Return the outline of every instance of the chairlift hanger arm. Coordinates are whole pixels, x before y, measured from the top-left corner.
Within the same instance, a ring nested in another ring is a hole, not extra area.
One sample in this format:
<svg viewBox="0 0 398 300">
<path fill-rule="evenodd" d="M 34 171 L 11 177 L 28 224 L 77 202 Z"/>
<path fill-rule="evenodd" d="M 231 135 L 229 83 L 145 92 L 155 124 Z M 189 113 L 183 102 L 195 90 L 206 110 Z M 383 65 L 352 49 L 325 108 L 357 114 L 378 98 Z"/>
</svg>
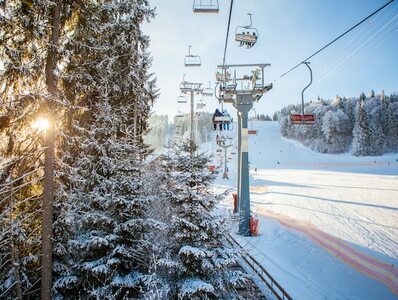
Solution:
<svg viewBox="0 0 398 300">
<path fill-rule="evenodd" d="M 252 14 L 250 13 L 248 13 L 250 20 L 250 24 L 245 28 L 249 28 L 248 29 L 252 27 Z"/>
<path fill-rule="evenodd" d="M 308 85 L 302 90 L 302 95 L 301 93 L 302 99 L 302 103 L 301 112 L 303 116 L 304 114 L 304 91 L 312 84 L 313 80 L 312 70 L 309 65 L 310 63 L 306 61 L 301 63 L 305 65 L 306 65 L 310 72 L 310 81 Z"/>
</svg>

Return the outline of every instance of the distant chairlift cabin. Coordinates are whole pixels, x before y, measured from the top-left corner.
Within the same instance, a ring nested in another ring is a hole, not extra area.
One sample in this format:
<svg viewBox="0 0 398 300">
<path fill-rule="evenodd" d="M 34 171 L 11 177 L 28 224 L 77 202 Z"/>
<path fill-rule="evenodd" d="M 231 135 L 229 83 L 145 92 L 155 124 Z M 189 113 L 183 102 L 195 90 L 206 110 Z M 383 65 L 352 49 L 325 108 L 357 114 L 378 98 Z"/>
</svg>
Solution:
<svg viewBox="0 0 398 300">
<path fill-rule="evenodd" d="M 206 107 L 206 103 L 202 100 L 197 103 L 197 108 L 198 110 L 202 110 Z"/>
<path fill-rule="evenodd" d="M 249 49 L 253 47 L 256 43 L 259 36 L 259 32 L 256 28 L 252 27 L 252 14 L 249 13 L 250 20 L 250 24 L 246 26 L 239 26 L 236 28 L 235 35 L 235 41 L 237 41 L 241 47 L 244 46 Z"/>
<path fill-rule="evenodd" d="M 219 13 L 219 5 L 218 0 L 194 0 L 193 3 L 193 12 L 196 13 Z"/>
<path fill-rule="evenodd" d="M 186 97 L 182 95 L 180 95 L 179 97 L 178 95 L 177 102 L 177 103 L 182 104 L 184 104 L 188 102 Z"/>
<path fill-rule="evenodd" d="M 201 60 L 200 56 L 191 54 L 191 47 L 193 46 L 189 46 L 188 53 L 185 57 L 184 62 L 185 67 L 200 67 L 201 65 Z"/>
<path fill-rule="evenodd" d="M 213 88 L 211 87 L 211 83 L 209 80 L 209 85 L 208 87 L 203 89 L 202 95 L 206 97 L 212 97 L 213 95 Z"/>
</svg>

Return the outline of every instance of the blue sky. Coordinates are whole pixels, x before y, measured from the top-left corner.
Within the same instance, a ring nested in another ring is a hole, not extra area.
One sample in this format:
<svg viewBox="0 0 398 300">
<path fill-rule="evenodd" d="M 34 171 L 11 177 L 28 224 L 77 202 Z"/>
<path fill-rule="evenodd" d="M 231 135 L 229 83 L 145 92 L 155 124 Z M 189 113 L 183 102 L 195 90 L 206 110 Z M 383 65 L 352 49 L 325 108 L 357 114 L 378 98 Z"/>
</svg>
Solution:
<svg viewBox="0 0 398 300">
<path fill-rule="evenodd" d="M 226 63 L 272 63 L 265 74 L 266 81 L 274 83 L 274 88 L 255 105 L 256 112 L 270 114 L 288 104 L 301 102 L 301 91 L 309 81 L 309 74 L 305 66 L 301 66 L 280 80 L 282 74 L 385 3 L 388 0 L 234 0 L 230 38 L 228 44 Z M 230 0 L 220 0 L 220 14 L 199 15 L 192 13 L 192 0 L 151 0 L 151 4 L 156 7 L 156 17 L 148 24 L 144 26 L 144 30 L 151 38 L 151 51 L 153 58 L 152 71 L 156 73 L 161 94 L 154 108 L 155 114 L 167 114 L 172 117 L 177 111 L 177 97 L 179 93 L 179 84 L 186 73 L 186 79 L 208 85 L 208 81 L 214 82 L 216 66 L 222 62 Z M 398 1 L 395 1 L 384 10 L 315 57 L 310 60 L 314 76 L 314 83 L 305 93 L 305 100 L 316 99 L 318 95 L 325 99 L 334 98 L 337 94 L 341 96 L 358 96 L 363 90 L 367 95 L 372 88 L 378 93 L 383 89 L 388 94 L 398 91 Z M 238 47 L 234 39 L 235 27 L 248 22 L 247 12 L 253 13 L 253 26 L 257 28 L 260 36 L 256 45 L 250 49 Z M 200 55 L 202 60 L 202 68 L 188 68 L 183 65 L 184 57 L 188 50 L 188 45 L 192 45 L 192 53 Z M 218 101 L 214 98 L 206 100 L 208 112 L 218 107 Z M 189 108 L 187 104 L 180 104 L 180 110 L 187 112 Z M 230 106 L 229 111 L 235 111 Z"/>
</svg>

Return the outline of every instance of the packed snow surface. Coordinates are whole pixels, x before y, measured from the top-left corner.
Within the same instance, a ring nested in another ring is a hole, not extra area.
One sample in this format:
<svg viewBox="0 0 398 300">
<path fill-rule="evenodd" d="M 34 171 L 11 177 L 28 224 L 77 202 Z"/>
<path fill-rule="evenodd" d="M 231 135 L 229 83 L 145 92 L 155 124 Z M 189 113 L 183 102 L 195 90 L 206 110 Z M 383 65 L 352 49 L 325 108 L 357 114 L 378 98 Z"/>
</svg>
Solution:
<svg viewBox="0 0 398 300">
<path fill-rule="evenodd" d="M 285 139 L 280 135 L 278 122 L 253 122 L 248 128 L 258 130 L 258 134 L 249 136 L 249 149 L 251 197 L 252 212 L 260 209 L 291 218 L 311 223 L 323 231 L 349 243 L 352 247 L 384 262 L 398 265 L 398 154 L 390 154 L 374 157 L 355 157 L 350 154 L 335 155 L 316 153 L 294 141 Z M 255 238 L 241 239 L 244 245 L 257 256 L 286 289 L 296 299 L 398 299 L 384 284 L 362 274 L 332 255 L 301 233 L 284 227 L 279 223 L 261 216 L 260 227 L 260 236 Z M 216 188 L 236 187 L 236 155 L 230 155 L 229 180 L 218 179 Z M 231 208 L 232 200 L 227 197 L 225 204 Z M 234 131 L 228 134 L 236 136 Z"/>
</svg>

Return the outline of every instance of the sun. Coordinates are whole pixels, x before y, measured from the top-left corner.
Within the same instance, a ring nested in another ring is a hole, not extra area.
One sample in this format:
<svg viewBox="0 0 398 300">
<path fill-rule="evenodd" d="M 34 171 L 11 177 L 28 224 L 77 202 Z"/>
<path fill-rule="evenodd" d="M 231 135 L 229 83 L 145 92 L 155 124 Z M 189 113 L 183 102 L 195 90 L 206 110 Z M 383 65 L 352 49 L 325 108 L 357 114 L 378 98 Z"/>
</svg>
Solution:
<svg viewBox="0 0 398 300">
<path fill-rule="evenodd" d="M 45 118 L 39 117 L 41 118 L 36 119 L 32 124 L 32 127 L 37 130 L 42 131 L 44 131 L 49 128 L 50 125 L 48 120 Z"/>
</svg>

